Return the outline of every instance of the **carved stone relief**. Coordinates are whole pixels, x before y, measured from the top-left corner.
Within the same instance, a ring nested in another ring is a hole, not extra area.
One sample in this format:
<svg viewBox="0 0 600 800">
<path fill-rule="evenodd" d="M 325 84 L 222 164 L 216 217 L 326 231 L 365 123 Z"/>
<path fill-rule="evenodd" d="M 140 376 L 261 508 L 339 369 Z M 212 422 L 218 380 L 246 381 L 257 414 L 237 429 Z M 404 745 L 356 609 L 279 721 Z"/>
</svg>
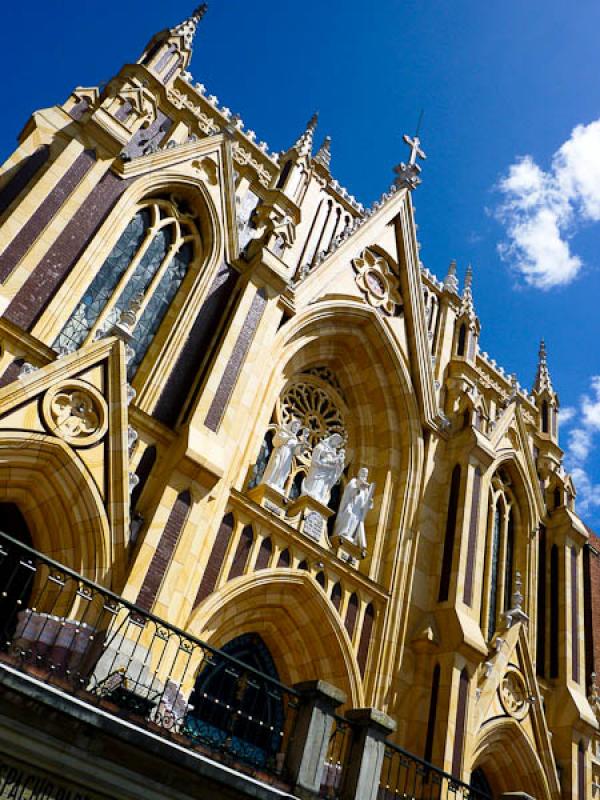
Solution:
<svg viewBox="0 0 600 800">
<path fill-rule="evenodd" d="M 108 409 L 104 398 L 90 385 L 80 380 L 71 380 L 51 388 L 44 397 L 42 403 L 42 413 L 44 421 L 50 431 L 74 446 L 86 446 L 97 443 L 105 434 L 108 426 Z"/>
</svg>

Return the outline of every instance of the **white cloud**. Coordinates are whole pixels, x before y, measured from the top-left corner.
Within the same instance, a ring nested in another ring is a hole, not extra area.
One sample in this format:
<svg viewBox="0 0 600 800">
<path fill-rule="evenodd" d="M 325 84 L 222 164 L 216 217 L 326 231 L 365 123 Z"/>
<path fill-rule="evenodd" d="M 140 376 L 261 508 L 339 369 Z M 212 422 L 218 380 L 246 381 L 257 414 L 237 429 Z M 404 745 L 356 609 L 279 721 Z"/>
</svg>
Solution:
<svg viewBox="0 0 600 800">
<path fill-rule="evenodd" d="M 576 409 L 573 407 L 560 407 L 559 417 L 561 426 L 568 425 L 575 417 L 577 413 Z"/>
<path fill-rule="evenodd" d="M 592 449 L 593 439 L 592 435 L 588 430 L 581 428 L 576 428 L 570 432 L 568 447 L 568 452 L 569 456 L 579 462 L 584 462 L 588 457 Z"/>
<path fill-rule="evenodd" d="M 506 175 L 499 181 L 498 188 L 505 198 L 497 210 L 498 217 L 506 227 L 507 240 L 498 246 L 501 255 L 524 279 L 527 284 L 545 290 L 572 282 L 578 275 L 583 265 L 582 260 L 571 251 L 570 240 L 584 222 L 600 222 L 600 119 L 586 125 L 579 125 L 572 132 L 570 137 L 553 156 L 550 169 L 546 171 L 540 168 L 531 156 L 520 157 L 510 166 Z"/>
<path fill-rule="evenodd" d="M 586 463 L 595 446 L 596 436 L 600 431 L 600 376 L 593 376 L 590 381 L 591 394 L 584 394 L 581 398 L 579 409 L 563 409 L 560 413 L 560 421 L 565 424 L 564 414 L 566 410 L 567 422 L 576 419 L 576 426 L 569 431 L 568 442 L 566 453 L 566 465 L 571 472 L 577 491 L 578 510 L 583 514 L 587 514 L 595 508 L 600 508 L 600 483 L 594 483 L 588 472 Z"/>
</svg>

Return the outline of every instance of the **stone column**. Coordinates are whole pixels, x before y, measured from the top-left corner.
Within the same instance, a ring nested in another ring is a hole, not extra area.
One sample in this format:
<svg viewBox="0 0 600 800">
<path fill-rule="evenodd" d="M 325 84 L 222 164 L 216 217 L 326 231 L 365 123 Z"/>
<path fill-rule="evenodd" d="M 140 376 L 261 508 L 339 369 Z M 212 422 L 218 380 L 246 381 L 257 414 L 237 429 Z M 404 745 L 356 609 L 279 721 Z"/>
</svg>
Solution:
<svg viewBox="0 0 600 800">
<path fill-rule="evenodd" d="M 346 696 L 342 691 L 324 681 L 315 680 L 300 683 L 294 687 L 301 697 L 295 729 L 287 755 L 287 769 L 296 794 L 304 798 L 318 797 L 333 724 L 333 715 L 336 708 L 346 702 Z"/>
<path fill-rule="evenodd" d="M 396 729 L 396 722 L 382 712 L 372 708 L 350 710 L 346 715 L 346 719 L 353 725 L 353 735 L 350 756 L 347 761 L 346 772 L 343 783 L 342 800 L 376 800 L 378 794 L 382 767 L 385 749 L 385 738 Z"/>
</svg>

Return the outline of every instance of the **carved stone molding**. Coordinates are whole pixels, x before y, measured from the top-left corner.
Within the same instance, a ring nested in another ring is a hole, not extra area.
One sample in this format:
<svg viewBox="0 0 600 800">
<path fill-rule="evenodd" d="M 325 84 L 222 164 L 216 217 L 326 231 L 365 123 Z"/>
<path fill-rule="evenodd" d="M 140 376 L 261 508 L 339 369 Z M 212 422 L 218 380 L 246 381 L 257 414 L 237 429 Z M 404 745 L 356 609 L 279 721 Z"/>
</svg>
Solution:
<svg viewBox="0 0 600 800">
<path fill-rule="evenodd" d="M 398 288 L 398 281 L 386 259 L 369 249 L 365 249 L 360 257 L 354 259 L 352 263 L 356 273 L 356 282 L 371 306 L 381 310 L 390 315 L 394 315 L 402 305 L 402 300 Z"/>
<path fill-rule="evenodd" d="M 530 707 L 528 693 L 523 677 L 520 672 L 513 668 L 509 668 L 502 679 L 498 690 L 502 706 L 508 715 L 518 720 L 524 719 L 527 715 Z"/>
<path fill-rule="evenodd" d="M 53 433 L 75 447 L 89 446 L 101 440 L 108 428 L 108 409 L 105 400 L 95 388 L 85 382 L 73 379 L 53 387 L 45 394 L 42 403 L 42 415 L 47 428 Z"/>
</svg>

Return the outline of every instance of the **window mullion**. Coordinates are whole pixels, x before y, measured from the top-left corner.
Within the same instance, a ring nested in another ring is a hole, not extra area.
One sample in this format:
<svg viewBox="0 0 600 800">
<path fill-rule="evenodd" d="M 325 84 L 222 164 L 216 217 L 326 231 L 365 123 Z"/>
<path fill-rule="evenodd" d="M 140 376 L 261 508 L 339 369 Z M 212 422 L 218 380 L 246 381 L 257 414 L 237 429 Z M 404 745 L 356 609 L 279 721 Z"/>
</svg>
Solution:
<svg viewBox="0 0 600 800">
<path fill-rule="evenodd" d="M 156 290 L 159 283 L 182 244 L 182 240 L 178 237 L 168 250 L 159 268 L 156 272 L 147 288 L 140 306 L 136 313 L 137 320 L 140 320 L 147 305 Z"/>
<path fill-rule="evenodd" d="M 117 301 L 121 295 L 123 290 L 128 283 L 136 269 L 139 263 L 144 256 L 155 236 L 158 230 L 155 226 L 148 230 L 145 238 L 138 251 L 131 261 L 128 267 L 121 277 L 112 293 L 110 300 L 106 304 L 86 338 L 85 343 L 93 340 L 97 332 L 101 327 Z"/>
<path fill-rule="evenodd" d="M 491 585 L 492 567 L 493 529 L 495 518 L 495 506 L 493 494 L 490 497 L 490 505 L 488 511 L 488 515 L 485 540 L 484 560 L 482 582 L 482 595 L 480 615 L 481 627 L 486 637 L 490 635 L 487 630 L 487 623 L 489 612 Z"/>
<path fill-rule="evenodd" d="M 504 606 L 505 586 L 507 578 L 506 571 L 507 553 L 508 531 L 509 517 L 510 513 L 508 504 L 505 495 L 502 507 L 503 510 L 500 537 L 500 545 L 498 554 L 497 581 L 497 614 L 496 627 L 498 624 L 498 619 L 504 610 Z"/>
</svg>

